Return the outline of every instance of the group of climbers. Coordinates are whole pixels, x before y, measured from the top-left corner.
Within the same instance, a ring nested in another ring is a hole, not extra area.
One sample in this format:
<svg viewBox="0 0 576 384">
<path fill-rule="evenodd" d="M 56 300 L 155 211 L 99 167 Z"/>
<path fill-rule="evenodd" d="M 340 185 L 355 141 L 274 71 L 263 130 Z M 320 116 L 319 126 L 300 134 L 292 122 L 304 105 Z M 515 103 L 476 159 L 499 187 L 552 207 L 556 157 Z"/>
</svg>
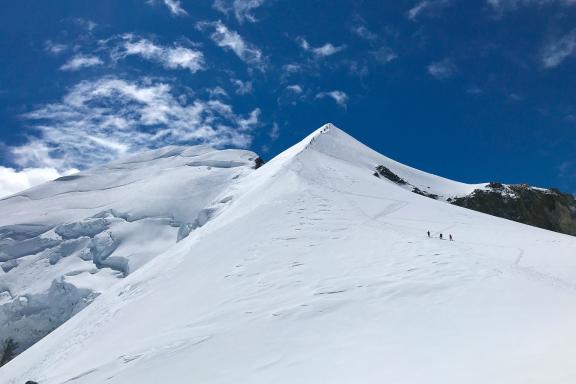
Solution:
<svg viewBox="0 0 576 384">
<path fill-rule="evenodd" d="M 452 234 L 449 234 L 449 240 L 452 241 L 453 241 L 453 237 Z M 443 235 L 441 232 L 439 235 L 439 239 L 443 240 L 444 238 L 443 239 Z M 431 232 L 429 231 L 427 231 L 427 234 L 429 238 L 433 237 L 431 236 Z"/>
</svg>

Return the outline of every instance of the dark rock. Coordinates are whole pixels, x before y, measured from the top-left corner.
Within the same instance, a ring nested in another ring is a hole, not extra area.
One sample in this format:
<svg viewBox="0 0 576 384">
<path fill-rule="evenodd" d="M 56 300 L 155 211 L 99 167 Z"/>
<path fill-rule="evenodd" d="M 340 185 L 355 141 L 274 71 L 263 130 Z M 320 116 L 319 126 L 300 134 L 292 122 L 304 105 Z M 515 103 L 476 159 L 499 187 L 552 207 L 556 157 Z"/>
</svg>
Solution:
<svg viewBox="0 0 576 384">
<path fill-rule="evenodd" d="M 397 184 L 401 185 L 412 186 L 412 192 L 420 195 L 434 199 L 438 199 L 438 195 L 430 193 L 423 191 L 417 187 L 414 186 L 399 176 L 394 173 L 388 168 L 382 165 L 376 166 L 376 170 L 373 175 L 377 177 L 383 177 Z"/>
<path fill-rule="evenodd" d="M 479 189 L 467 196 L 454 198 L 450 203 L 463 207 L 530 225 L 566 234 L 576 235 L 576 200 L 573 195 L 561 192 L 556 189 L 544 190 L 533 188 L 525 184 L 505 186 L 498 183 L 489 183 L 489 190 Z"/>
<path fill-rule="evenodd" d="M 504 190 L 505 188 L 505 186 L 503 184 L 495 182 L 492 182 L 488 184 L 488 188 L 489 188 L 497 190 Z"/>
<path fill-rule="evenodd" d="M 391 181 L 401 185 L 404 185 L 408 184 L 406 181 L 394 173 L 389 169 L 382 165 L 380 165 L 376 167 L 376 171 L 375 175 L 381 176 Z"/>
<path fill-rule="evenodd" d="M 259 168 L 266 163 L 265 162 L 262 158 L 261 158 L 259 157 L 254 160 L 254 169 L 258 169 Z"/>
<path fill-rule="evenodd" d="M 434 194 L 423 191 L 416 187 L 413 187 L 412 192 L 420 195 L 434 199 L 438 199 L 439 196 L 436 194 Z"/>
</svg>

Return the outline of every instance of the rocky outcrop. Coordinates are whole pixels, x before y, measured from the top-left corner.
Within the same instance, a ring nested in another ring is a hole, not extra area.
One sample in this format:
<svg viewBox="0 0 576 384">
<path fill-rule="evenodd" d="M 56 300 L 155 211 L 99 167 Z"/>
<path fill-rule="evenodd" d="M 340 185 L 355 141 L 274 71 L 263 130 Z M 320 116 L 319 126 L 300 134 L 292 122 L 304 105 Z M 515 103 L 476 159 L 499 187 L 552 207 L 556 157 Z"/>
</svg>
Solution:
<svg viewBox="0 0 576 384">
<path fill-rule="evenodd" d="M 382 164 L 375 167 L 374 176 L 388 180 L 417 194 L 438 200 L 443 200 L 455 205 L 492 215 L 545 229 L 576 236 L 576 200 L 573 195 L 561 192 L 556 189 L 545 189 L 531 187 L 525 184 L 509 185 L 493 182 L 485 185 L 481 188 L 476 189 L 468 195 L 448 197 L 425 191 L 412 184 L 412 180 L 408 180 L 398 175 Z"/>
<path fill-rule="evenodd" d="M 375 171 L 374 176 L 379 177 L 383 177 L 395 183 L 400 185 L 404 185 L 408 184 L 406 181 L 394 173 L 388 168 L 382 165 L 380 165 L 376 167 Z"/>
<path fill-rule="evenodd" d="M 417 187 L 411 184 L 393 172 L 388 168 L 382 165 L 380 165 L 375 168 L 374 176 L 387 179 L 401 186 L 410 188 L 411 192 L 427 197 L 434 199 L 438 199 L 439 197 L 438 195 L 424 191 Z"/>
<path fill-rule="evenodd" d="M 257 157 L 254 161 L 254 164 L 253 169 L 259 169 L 263 164 L 264 166 L 265 162 L 261 157 Z"/>
<path fill-rule="evenodd" d="M 452 204 L 530 225 L 570 235 L 576 235 L 576 200 L 573 195 L 561 192 L 555 189 L 544 189 L 534 188 L 524 184 L 520 185 L 505 185 L 498 183 L 490 183 L 483 189 L 477 189 L 469 195 L 447 200 Z"/>
</svg>

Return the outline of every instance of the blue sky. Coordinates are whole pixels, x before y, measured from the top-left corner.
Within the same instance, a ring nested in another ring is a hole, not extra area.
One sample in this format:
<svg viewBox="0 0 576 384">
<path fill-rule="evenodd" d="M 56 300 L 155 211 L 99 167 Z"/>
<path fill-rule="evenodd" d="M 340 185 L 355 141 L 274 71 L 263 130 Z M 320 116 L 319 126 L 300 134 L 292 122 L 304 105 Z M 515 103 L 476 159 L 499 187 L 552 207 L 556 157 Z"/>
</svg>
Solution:
<svg viewBox="0 0 576 384">
<path fill-rule="evenodd" d="M 118 0 L 41 2 L 34 0 L 3 2 L 0 22 L 0 194 L 6 194 L 72 171 L 97 165 L 131 152 L 172 144 L 208 143 L 223 147 L 247 147 L 269 159 L 327 121 L 332 122 L 379 152 L 414 167 L 466 182 L 498 181 L 556 187 L 576 193 L 576 75 L 576 0 L 400 0 L 396 1 L 310 0 Z"/>
</svg>

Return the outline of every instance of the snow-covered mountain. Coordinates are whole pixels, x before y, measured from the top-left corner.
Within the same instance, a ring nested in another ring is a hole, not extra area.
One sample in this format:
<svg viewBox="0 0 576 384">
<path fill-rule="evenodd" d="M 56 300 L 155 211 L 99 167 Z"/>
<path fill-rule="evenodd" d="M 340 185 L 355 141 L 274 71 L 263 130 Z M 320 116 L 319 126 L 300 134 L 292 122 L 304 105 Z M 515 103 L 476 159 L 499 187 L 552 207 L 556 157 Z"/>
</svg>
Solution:
<svg viewBox="0 0 576 384">
<path fill-rule="evenodd" d="M 573 356 L 576 352 L 576 238 L 479 213 L 411 192 L 411 188 L 441 196 L 465 196 L 481 186 L 454 182 L 407 167 L 376 153 L 329 123 L 255 171 L 256 154 L 242 151 L 215 151 L 206 148 L 176 149 L 147 154 L 79 175 L 74 179 L 53 182 L 2 201 L 3 260 L 10 264 L 1 281 L 10 288 L 1 309 L 9 316 L 18 308 L 21 317 L 11 317 L 9 323 L 27 320 L 26 307 L 50 290 L 53 279 L 68 291 L 83 290 L 100 293 L 90 305 L 0 369 L 1 383 L 141 383 L 187 382 L 196 383 L 482 383 L 576 383 Z M 409 183 L 411 187 L 373 174 L 379 164 Z M 439 234 L 453 234 L 455 241 L 439 240 Z"/>
<path fill-rule="evenodd" d="M 88 171 L 65 177 L 4 199 L 0 203 L 0 347 L 8 340 L 18 345 L 16 353 L 26 348 L 61 324 L 121 278 L 134 271 L 204 224 L 229 202 L 226 193 L 233 191 L 239 179 L 250 173 L 255 167 L 257 155 L 249 151 L 231 150 L 218 151 L 206 146 L 190 147 L 169 147 L 144 153 Z"/>
</svg>

